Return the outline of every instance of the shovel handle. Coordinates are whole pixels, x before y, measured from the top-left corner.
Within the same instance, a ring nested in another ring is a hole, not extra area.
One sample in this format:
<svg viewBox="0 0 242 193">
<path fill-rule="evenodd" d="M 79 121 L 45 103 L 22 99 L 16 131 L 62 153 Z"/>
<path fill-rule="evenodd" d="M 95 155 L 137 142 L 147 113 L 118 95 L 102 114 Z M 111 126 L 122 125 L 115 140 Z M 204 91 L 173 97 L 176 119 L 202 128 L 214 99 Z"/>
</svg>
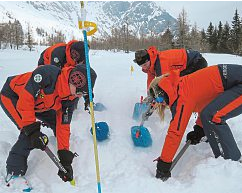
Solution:
<svg viewBox="0 0 242 193">
<path fill-rule="evenodd" d="M 175 167 L 177 163 L 183 155 L 191 143 L 191 142 L 189 139 L 177 155 L 173 161 L 172 165 L 171 166 L 170 171 Z"/>
<path fill-rule="evenodd" d="M 143 96 L 141 96 L 140 101 L 141 105 L 143 102 Z"/>
</svg>

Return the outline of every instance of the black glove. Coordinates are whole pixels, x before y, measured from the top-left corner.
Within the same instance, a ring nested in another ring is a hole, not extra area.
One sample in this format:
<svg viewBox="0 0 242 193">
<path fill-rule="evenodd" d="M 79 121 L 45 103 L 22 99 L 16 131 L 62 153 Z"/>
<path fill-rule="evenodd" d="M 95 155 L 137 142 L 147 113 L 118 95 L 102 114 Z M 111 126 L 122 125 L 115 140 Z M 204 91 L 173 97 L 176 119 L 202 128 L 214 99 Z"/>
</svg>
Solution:
<svg viewBox="0 0 242 193">
<path fill-rule="evenodd" d="M 194 125 L 194 131 L 189 132 L 186 137 L 186 141 L 190 140 L 192 145 L 196 145 L 196 144 L 200 143 L 201 139 L 201 138 L 205 136 L 203 129 L 203 128 L 198 125 Z"/>
<path fill-rule="evenodd" d="M 58 174 L 60 177 L 64 182 L 68 181 L 72 181 L 73 179 L 73 170 L 71 165 L 74 157 L 76 156 L 70 151 L 68 150 L 58 150 L 58 154 L 60 161 L 60 162 L 66 170 L 67 172 L 66 174 L 64 171 L 60 170 L 59 169 Z"/>
<path fill-rule="evenodd" d="M 85 100 L 84 105 L 84 110 L 89 112 L 89 107 L 90 103 L 89 99 L 87 100 Z"/>
<path fill-rule="evenodd" d="M 85 102 L 84 103 L 84 110 L 90 112 L 89 108 L 90 102 L 89 95 L 88 94 L 83 96 Z M 92 92 L 92 96 L 94 99 L 94 95 Z"/>
<path fill-rule="evenodd" d="M 23 127 L 23 131 L 25 134 L 26 135 L 30 137 L 31 147 L 43 150 L 45 149 L 48 143 L 48 137 L 44 133 L 40 132 L 40 128 L 41 122 L 35 122 L 27 126 Z"/>
<path fill-rule="evenodd" d="M 161 161 L 163 160 L 158 160 L 157 165 L 156 174 L 156 178 L 158 178 L 162 180 L 162 181 L 166 181 L 167 179 L 171 177 L 171 173 L 170 170 L 172 163 L 168 163 Z"/>
</svg>

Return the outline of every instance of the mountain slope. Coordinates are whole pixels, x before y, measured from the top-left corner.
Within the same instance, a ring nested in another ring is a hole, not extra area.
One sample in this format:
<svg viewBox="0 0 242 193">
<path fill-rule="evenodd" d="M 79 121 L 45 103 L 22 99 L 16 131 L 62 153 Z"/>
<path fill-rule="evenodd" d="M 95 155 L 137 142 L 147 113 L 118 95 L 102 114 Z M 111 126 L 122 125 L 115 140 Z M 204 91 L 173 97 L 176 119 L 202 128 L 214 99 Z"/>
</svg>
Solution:
<svg viewBox="0 0 242 193">
<path fill-rule="evenodd" d="M 99 37 L 101 36 L 110 34 L 113 27 L 121 27 L 126 23 L 128 23 L 130 29 L 137 35 L 163 32 L 168 25 L 174 29 L 176 20 L 154 2 L 144 1 L 141 2 L 117 1 L 97 2 L 93 1 L 85 4 L 87 11 L 87 20 L 92 21 L 98 24 L 98 33 L 95 35 Z M 15 19 L 19 20 L 23 26 L 25 32 L 29 23 L 32 28 L 35 38 L 39 38 L 36 33 L 36 27 L 42 28 L 49 33 L 53 33 L 57 30 L 61 30 L 66 36 L 68 41 L 74 37 L 80 37 L 80 31 L 78 28 L 78 18 L 80 18 L 80 3 L 76 1 L 67 2 L 69 1 L 31 1 L 23 2 L 25 1 L 16 2 L 0 1 L 0 22 L 8 22 L 9 20 L 13 21 Z"/>
</svg>

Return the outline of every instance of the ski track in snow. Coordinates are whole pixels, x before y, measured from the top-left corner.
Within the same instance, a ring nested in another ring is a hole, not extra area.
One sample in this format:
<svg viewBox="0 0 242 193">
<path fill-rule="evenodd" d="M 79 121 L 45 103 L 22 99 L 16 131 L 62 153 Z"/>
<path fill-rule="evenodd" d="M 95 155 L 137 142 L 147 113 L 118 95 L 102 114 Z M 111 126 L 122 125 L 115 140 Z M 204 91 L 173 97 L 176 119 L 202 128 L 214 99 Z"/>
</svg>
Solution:
<svg viewBox="0 0 242 193">
<path fill-rule="evenodd" d="M 146 148 L 138 148 L 133 146 L 130 134 L 130 127 L 141 124 L 132 120 L 132 116 L 134 104 L 139 101 L 141 95 L 145 96 L 146 90 L 146 75 L 142 73 L 140 68 L 132 62 L 135 53 L 126 54 L 121 52 L 94 51 L 90 50 L 90 61 L 91 65 L 96 71 L 98 75 L 94 91 L 95 95 L 94 102 L 102 102 L 108 109 L 103 112 L 95 112 L 95 121 L 106 121 L 110 127 L 110 138 L 102 143 L 98 142 L 98 151 L 100 167 L 101 183 L 103 193 L 159 193 L 163 192 L 176 193 L 231 193 L 238 193 L 242 192 L 242 165 L 237 162 L 222 159 L 222 158 L 215 159 L 208 144 L 202 143 L 196 146 L 190 146 L 186 152 L 172 172 L 172 177 L 165 183 L 155 178 L 155 163 L 151 161 L 159 156 L 169 124 L 171 116 L 168 110 L 165 117 L 165 122 L 161 123 L 157 115 L 154 115 L 143 125 L 150 130 L 153 141 L 152 147 Z M 90 133 L 91 122 L 89 114 L 83 110 L 83 98 L 79 103 L 79 109 L 74 112 L 73 120 L 71 126 L 71 150 L 78 153 L 79 157 L 75 158 L 73 164 L 76 186 L 74 187 L 67 183 L 62 182 L 57 175 L 58 170 L 45 153 L 39 150 L 33 150 L 30 155 L 28 161 L 28 170 L 26 176 L 30 181 L 33 188 L 32 192 L 45 193 L 57 193 L 62 192 L 77 193 L 93 193 L 97 192 L 97 187 L 93 145 L 92 137 Z M 21 50 L 0 50 L 0 87 L 2 87 L 7 77 L 33 70 L 37 65 L 38 58 L 44 47 L 38 47 L 32 52 Z M 0 185 L 0 193 L 20 191 L 10 189 L 4 186 L 5 164 L 8 153 L 18 136 L 18 132 L 15 126 L 0 108 Z M 208 60 L 209 65 L 221 63 L 233 63 L 242 64 L 242 57 L 224 54 L 213 54 L 207 53 L 203 56 Z M 240 116 L 228 121 L 240 149 L 242 150 L 242 132 L 241 125 L 242 117 Z M 56 155 L 56 144 L 55 139 L 50 129 L 45 128 L 41 129 L 50 137 L 50 147 Z M 185 136 L 192 128 L 195 121 L 195 116 L 193 115 L 189 123 L 181 144 L 180 149 L 185 143 Z M 131 64 L 135 68 L 132 76 L 130 70 Z"/>
</svg>

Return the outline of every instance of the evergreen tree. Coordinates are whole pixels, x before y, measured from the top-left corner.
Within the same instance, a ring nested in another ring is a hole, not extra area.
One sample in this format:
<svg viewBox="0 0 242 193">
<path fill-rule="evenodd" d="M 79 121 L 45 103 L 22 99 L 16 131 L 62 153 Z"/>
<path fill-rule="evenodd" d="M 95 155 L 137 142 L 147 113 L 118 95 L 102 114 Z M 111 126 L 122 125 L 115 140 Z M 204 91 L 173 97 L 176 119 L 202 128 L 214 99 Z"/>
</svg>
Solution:
<svg viewBox="0 0 242 193">
<path fill-rule="evenodd" d="M 211 21 L 206 32 L 207 41 L 209 45 L 209 51 L 212 52 L 213 42 L 213 37 L 214 27 Z"/>
<path fill-rule="evenodd" d="M 173 47 L 173 37 L 174 37 L 169 27 L 168 27 L 163 35 L 162 34 L 160 38 L 161 42 L 161 43 L 159 47 L 160 50 L 172 49 Z"/>
<path fill-rule="evenodd" d="M 201 35 L 199 31 L 198 30 L 196 23 L 195 23 L 193 27 L 192 28 L 190 35 L 189 42 L 189 48 L 196 50 L 201 50 L 201 44 L 200 46 L 201 39 Z"/>
<path fill-rule="evenodd" d="M 208 46 L 206 33 L 204 29 L 202 29 L 201 33 L 200 31 L 201 37 L 200 35 L 201 39 L 200 43 L 201 47 L 201 51 L 205 52 L 209 51 L 209 46 Z"/>
<path fill-rule="evenodd" d="M 221 41 L 223 30 L 223 25 L 221 21 L 220 20 L 218 27 L 218 32 L 217 36 L 218 42 L 217 47 L 217 51 L 220 52 L 222 48 L 221 47 Z"/>
<path fill-rule="evenodd" d="M 24 34 L 21 23 L 17 20 L 15 20 L 13 24 L 14 34 L 14 43 L 16 46 L 18 50 L 20 45 L 21 46 L 22 46 L 24 41 Z"/>
<path fill-rule="evenodd" d="M 178 31 L 177 29 L 178 33 L 177 38 L 177 43 L 180 48 L 185 48 L 188 44 L 189 25 L 187 17 L 187 13 L 183 7 L 181 14 L 180 12 L 178 19 L 177 20 Z"/>
<path fill-rule="evenodd" d="M 14 41 L 14 32 L 13 25 L 10 20 L 6 29 L 7 31 L 6 32 L 7 42 L 12 50 L 13 47 Z"/>
<path fill-rule="evenodd" d="M 26 39 L 27 39 L 26 43 L 30 51 L 32 51 L 33 47 L 33 43 L 34 43 L 32 35 L 32 30 L 30 24 L 28 24 Z"/>
<path fill-rule="evenodd" d="M 238 54 L 241 43 L 240 41 L 241 33 L 242 32 L 241 29 L 241 23 L 239 15 L 237 10 L 236 8 L 235 14 L 233 18 L 232 25 L 231 34 L 231 38 L 233 53 Z"/>
<path fill-rule="evenodd" d="M 226 22 L 223 28 L 221 36 L 219 43 L 220 53 L 229 53 L 231 52 L 229 46 L 231 37 L 230 39 L 230 27 L 228 23 L 229 22 Z"/>
<path fill-rule="evenodd" d="M 0 23 L 0 49 L 2 49 L 2 45 L 4 41 L 4 24 Z"/>
<path fill-rule="evenodd" d="M 212 52 L 218 52 L 218 30 L 216 26 L 215 26 L 214 30 L 212 34 L 212 37 L 211 42 L 212 40 L 212 46 L 211 44 L 212 47 L 211 48 Z"/>
</svg>

